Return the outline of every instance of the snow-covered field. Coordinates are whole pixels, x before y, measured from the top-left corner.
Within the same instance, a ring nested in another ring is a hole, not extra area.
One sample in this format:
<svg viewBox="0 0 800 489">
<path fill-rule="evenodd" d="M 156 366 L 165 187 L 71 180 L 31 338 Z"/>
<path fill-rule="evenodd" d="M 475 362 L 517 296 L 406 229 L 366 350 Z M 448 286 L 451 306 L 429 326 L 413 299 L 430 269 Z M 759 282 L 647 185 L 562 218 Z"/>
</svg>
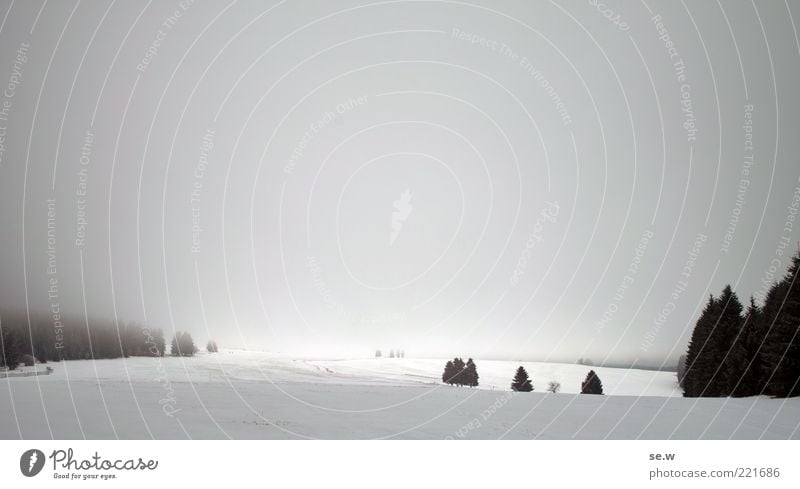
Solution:
<svg viewBox="0 0 800 489">
<path fill-rule="evenodd" d="M 578 365 L 522 362 L 534 381 L 535 393 L 511 393 L 508 386 L 519 362 L 476 360 L 482 387 L 474 389 L 445 386 L 439 382 L 445 360 L 419 359 L 302 360 L 259 352 L 223 351 L 217 354 L 201 354 L 192 358 L 139 358 L 51 363 L 55 373 L 46 376 L 0 379 L 0 438 L 420 438 L 424 439 L 461 438 L 586 438 L 591 439 L 800 438 L 800 399 L 779 400 L 763 398 L 731 399 L 688 399 L 680 397 L 674 373 L 596 367 L 607 396 L 576 395 L 589 367 Z M 561 382 L 561 394 L 545 393 L 548 381 Z"/>
</svg>

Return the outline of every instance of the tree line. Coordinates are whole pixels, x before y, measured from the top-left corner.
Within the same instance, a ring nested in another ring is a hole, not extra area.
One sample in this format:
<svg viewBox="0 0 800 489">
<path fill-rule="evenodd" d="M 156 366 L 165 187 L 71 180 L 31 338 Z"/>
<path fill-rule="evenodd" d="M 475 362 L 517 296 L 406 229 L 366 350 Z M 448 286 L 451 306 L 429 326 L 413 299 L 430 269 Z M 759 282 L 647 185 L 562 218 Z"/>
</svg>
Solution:
<svg viewBox="0 0 800 489">
<path fill-rule="evenodd" d="M 710 397 L 766 395 L 777 397 L 790 397 L 800 395 L 800 286 L 797 282 L 800 257 L 800 251 L 792 259 L 792 263 L 784 277 L 771 285 L 760 307 L 751 296 L 748 306 L 745 310 L 729 284 L 718 297 L 711 296 L 695 325 L 684 361 L 679 370 L 679 381 L 686 397 Z"/>
<path fill-rule="evenodd" d="M 448 384 L 453 385 L 475 387 L 479 385 L 479 377 L 476 364 L 471 357 L 465 364 L 462 358 L 457 357 L 452 360 L 447 361 L 442 376 L 442 382 Z M 530 392 L 534 390 L 532 382 L 527 372 L 523 366 L 519 366 L 512 380 L 511 389 L 518 392 Z M 596 394 L 603 395 L 603 390 L 602 383 L 594 370 L 590 370 L 581 386 L 581 394 Z M 548 386 L 548 392 L 557 393 L 560 389 L 560 383 L 555 381 L 551 381 Z"/>
<path fill-rule="evenodd" d="M 389 359 L 390 358 L 404 358 L 405 354 L 404 350 L 398 350 L 390 350 L 388 354 Z M 383 352 L 379 349 L 377 349 L 375 353 L 375 358 L 380 358 L 383 356 Z"/>
<path fill-rule="evenodd" d="M 31 316 L 30 321 L 26 315 L 1 314 L 0 319 L 0 366 L 13 370 L 28 355 L 40 363 L 51 361 L 89 359 L 109 359 L 138 356 L 155 357 L 163 356 L 168 353 L 162 329 L 152 329 L 139 323 L 133 322 L 117 326 L 115 321 L 92 318 L 88 320 L 61 317 L 58 324 L 67 326 L 54 327 L 53 318 L 46 316 Z M 176 332 L 171 344 L 172 355 L 191 356 L 198 351 L 190 334 L 185 332 Z M 212 341 L 213 351 L 217 350 L 216 343 Z"/>
</svg>

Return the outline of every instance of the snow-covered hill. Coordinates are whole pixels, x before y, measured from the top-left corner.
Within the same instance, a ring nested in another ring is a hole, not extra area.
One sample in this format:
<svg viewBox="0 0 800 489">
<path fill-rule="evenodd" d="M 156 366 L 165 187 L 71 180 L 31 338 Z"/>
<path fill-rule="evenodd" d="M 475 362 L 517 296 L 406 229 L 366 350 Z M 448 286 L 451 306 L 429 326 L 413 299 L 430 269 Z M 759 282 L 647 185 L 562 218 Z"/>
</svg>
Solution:
<svg viewBox="0 0 800 489">
<path fill-rule="evenodd" d="M 609 396 L 574 395 L 589 368 L 581 365 L 523 363 L 534 380 L 535 393 L 511 393 L 507 387 L 519 362 L 477 361 L 481 382 L 481 389 L 458 388 L 438 383 L 444 361 L 411 359 L 301 360 L 257 352 L 226 351 L 189 358 L 140 358 L 52 363 L 55 371 L 51 375 L 0 380 L 0 438 L 408 438 L 648 438 L 800 438 L 800 401 L 759 398 L 735 399 L 688 399 L 677 396 L 674 373 L 602 368 L 595 368 Z M 543 393 L 550 379 L 562 383 L 562 394 Z"/>
<path fill-rule="evenodd" d="M 581 383 L 585 378 L 590 369 L 594 369 L 601 380 L 607 395 L 655 396 L 681 396 L 675 373 L 617 368 L 589 367 L 581 365 L 554 363 L 502 361 L 493 360 L 487 361 L 477 360 L 480 383 L 479 388 L 493 390 L 508 390 L 514 374 L 518 366 L 524 366 L 532 380 L 535 391 L 546 391 L 549 381 L 556 381 L 561 383 L 561 393 L 579 393 Z M 382 359 L 319 361 L 308 362 L 333 375 L 342 375 L 357 379 L 372 379 L 393 383 L 440 383 L 445 360 L 417 359 L 406 358 L 402 359 L 380 358 Z"/>
<path fill-rule="evenodd" d="M 263 352 L 234 350 L 223 350 L 216 354 L 201 352 L 194 357 L 185 358 L 165 357 L 159 359 L 136 357 L 126 359 L 51 363 L 56 372 L 41 381 L 93 380 L 98 379 L 115 381 L 151 379 L 164 373 L 173 381 L 190 381 L 197 383 L 236 381 L 257 381 L 282 383 L 299 382 L 351 385 L 399 385 L 406 386 L 439 384 L 446 359 L 381 358 L 338 360 L 319 360 L 297 359 Z M 560 381 L 562 393 L 578 393 L 582 382 L 590 369 L 594 369 L 602 381 L 606 395 L 653 396 L 680 396 L 675 373 L 667 372 L 597 367 L 570 364 L 502 361 L 477 361 L 480 382 L 479 389 L 508 390 L 512 378 L 518 366 L 523 364 L 532 379 L 535 391 L 545 391 L 549 381 Z"/>
</svg>

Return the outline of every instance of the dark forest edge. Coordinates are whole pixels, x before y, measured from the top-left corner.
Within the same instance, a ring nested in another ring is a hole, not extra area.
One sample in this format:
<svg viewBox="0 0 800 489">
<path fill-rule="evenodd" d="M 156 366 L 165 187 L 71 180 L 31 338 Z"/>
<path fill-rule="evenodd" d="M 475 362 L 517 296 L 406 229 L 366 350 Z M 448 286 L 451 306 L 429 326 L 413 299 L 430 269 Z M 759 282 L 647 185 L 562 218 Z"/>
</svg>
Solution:
<svg viewBox="0 0 800 489">
<path fill-rule="evenodd" d="M 60 316 L 56 320 L 48 316 L 31 316 L 29 321 L 26 315 L 0 313 L 0 366 L 13 371 L 20 363 L 31 365 L 34 359 L 39 363 L 66 360 L 110 359 L 132 357 L 160 357 L 170 353 L 177 356 L 193 356 L 198 350 L 190 334 L 178 331 L 173 337 L 168 352 L 162 328 L 152 329 L 142 324 L 134 322 L 119 325 L 114 321 L 95 318 L 86 319 Z M 217 351 L 216 341 L 208 341 L 209 352 Z M 71 324 L 75 327 L 65 327 L 61 324 Z"/>
<path fill-rule="evenodd" d="M 792 259 L 792 263 L 783 278 L 771 286 L 760 307 L 751 296 L 746 311 L 729 284 L 718 297 L 711 296 L 695 325 L 684 361 L 679 365 L 678 378 L 686 397 L 742 397 L 760 395 L 779 397 L 794 397 L 800 393 L 800 286 L 797 281 L 800 256 L 800 250 Z"/>
</svg>

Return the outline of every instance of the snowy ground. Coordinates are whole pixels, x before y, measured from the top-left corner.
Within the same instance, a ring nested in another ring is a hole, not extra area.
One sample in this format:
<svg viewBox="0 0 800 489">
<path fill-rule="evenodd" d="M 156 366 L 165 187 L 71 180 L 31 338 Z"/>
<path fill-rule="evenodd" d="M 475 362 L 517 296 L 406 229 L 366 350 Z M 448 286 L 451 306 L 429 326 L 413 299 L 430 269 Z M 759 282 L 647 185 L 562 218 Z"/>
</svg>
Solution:
<svg viewBox="0 0 800 489">
<path fill-rule="evenodd" d="M 733 399 L 686 399 L 679 396 L 674 373 L 604 368 L 595 368 L 604 385 L 607 396 L 575 395 L 589 366 L 522 362 L 534 381 L 535 393 L 510 393 L 508 385 L 519 362 L 477 361 L 481 382 L 480 390 L 445 386 L 438 382 L 445 360 L 412 359 L 298 360 L 258 352 L 224 351 L 217 354 L 201 354 L 193 358 L 140 358 L 52 363 L 54 374 L 0 380 L 0 439 L 17 438 L 416 438 L 427 439 L 458 438 L 589 439 L 800 438 L 800 399 L 776 400 L 761 398 Z M 544 392 L 549 380 L 561 382 L 562 394 L 550 394 Z"/>
</svg>

